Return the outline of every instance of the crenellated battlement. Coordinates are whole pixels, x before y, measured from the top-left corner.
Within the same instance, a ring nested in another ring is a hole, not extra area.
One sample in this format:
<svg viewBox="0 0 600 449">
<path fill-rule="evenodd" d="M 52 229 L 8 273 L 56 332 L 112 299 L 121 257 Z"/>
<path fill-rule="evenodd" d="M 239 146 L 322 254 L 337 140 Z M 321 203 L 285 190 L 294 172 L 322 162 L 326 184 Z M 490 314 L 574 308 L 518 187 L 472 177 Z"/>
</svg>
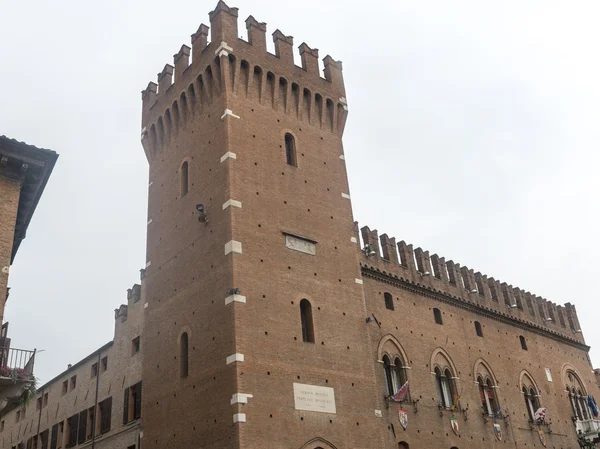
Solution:
<svg viewBox="0 0 600 449">
<path fill-rule="evenodd" d="M 323 77 L 319 72 L 319 50 L 302 43 L 299 47 L 301 67 L 294 65 L 293 48 L 293 38 L 276 29 L 272 36 L 276 54 L 268 53 L 266 46 L 267 25 L 250 16 L 246 19 L 247 40 L 238 37 L 238 8 L 230 7 L 221 0 L 209 14 L 210 26 L 202 24 L 191 37 L 191 47 L 183 45 L 173 57 L 173 64 L 166 64 L 157 77 L 157 82 L 150 82 L 142 92 L 143 109 L 142 114 L 142 141 L 148 160 L 152 159 L 190 118 L 214 104 L 227 110 L 229 96 L 243 96 L 266 107 L 271 107 L 311 125 L 342 135 L 347 115 L 347 106 L 341 63 L 328 55 L 323 60 Z"/>
<path fill-rule="evenodd" d="M 427 251 L 402 241 L 396 243 L 396 239 L 385 234 L 379 236 L 377 230 L 371 230 L 367 225 L 361 228 L 355 223 L 356 238 L 361 248 L 361 265 L 365 271 L 372 270 L 383 275 L 402 280 L 451 297 L 466 304 L 480 308 L 488 312 L 492 311 L 502 315 L 561 336 L 573 341 L 584 342 L 575 306 L 570 303 L 558 305 L 534 294 L 481 273 L 453 261 Z"/>
</svg>

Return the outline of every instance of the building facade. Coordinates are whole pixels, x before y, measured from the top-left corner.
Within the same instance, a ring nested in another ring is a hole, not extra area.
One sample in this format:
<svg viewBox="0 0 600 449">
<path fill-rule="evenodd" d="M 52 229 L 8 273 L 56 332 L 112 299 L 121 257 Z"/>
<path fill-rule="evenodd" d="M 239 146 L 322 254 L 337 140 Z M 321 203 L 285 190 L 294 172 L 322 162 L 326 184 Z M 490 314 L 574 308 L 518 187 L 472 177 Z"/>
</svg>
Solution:
<svg viewBox="0 0 600 449">
<path fill-rule="evenodd" d="M 20 349 L 11 343 L 8 332 L 9 325 L 4 316 L 4 309 L 9 297 L 9 272 L 36 208 L 58 157 L 56 153 L 50 150 L 35 147 L 5 136 L 0 136 L 0 321 L 1 325 L 0 336 L 0 415 L 14 409 L 22 400 L 31 396 L 35 391 L 34 367 L 35 349 Z"/>
<path fill-rule="evenodd" d="M 1 448 L 48 449 L 72 447 L 143 449 L 184 448 L 364 449 L 545 447 L 567 449 L 591 446 L 600 429 L 592 396 L 600 397 L 599 386 L 573 304 L 562 306 L 367 227 L 360 228 L 353 218 L 342 138 L 348 110 L 341 63 L 326 55 L 323 78 L 319 72 L 319 51 L 304 43 L 299 47 L 301 66 L 293 64 L 293 37 L 274 31 L 275 55 L 266 51 L 266 25 L 251 16 L 246 20 L 247 39 L 238 38 L 238 10 L 220 1 L 210 15 L 210 27 L 203 24 L 154 82 L 143 91 L 142 144 L 149 163 L 147 256 L 140 283 L 128 291 L 128 302 L 115 311 L 115 338 L 40 388 L 34 402 L 0 416 Z"/>
<path fill-rule="evenodd" d="M 127 293 L 127 303 L 115 310 L 115 327 L 113 339 L 39 388 L 36 397 L 27 404 L 23 404 L 0 417 L 0 439 L 2 449 L 61 449 L 65 448 L 132 449 L 139 448 L 142 405 L 142 364 L 143 348 L 141 344 L 144 312 L 140 285 L 136 284 Z"/>
<path fill-rule="evenodd" d="M 246 20 L 247 40 L 238 37 L 238 10 L 220 1 L 210 16 L 210 28 L 202 24 L 192 38 L 192 47 L 184 46 L 143 93 L 142 142 L 149 164 L 147 254 L 144 287 L 147 302 L 144 363 L 144 448 L 184 447 L 221 448 L 382 448 L 579 447 L 578 432 L 596 438 L 599 428 L 587 396 L 600 396 L 574 305 L 560 306 L 405 243 L 354 225 L 342 141 L 347 109 L 341 62 L 324 57 L 324 78 L 319 74 L 318 51 L 304 43 L 300 47 L 301 68 L 293 63 L 292 38 L 277 30 L 273 33 L 275 55 L 266 51 L 266 25 L 251 16 Z"/>
</svg>

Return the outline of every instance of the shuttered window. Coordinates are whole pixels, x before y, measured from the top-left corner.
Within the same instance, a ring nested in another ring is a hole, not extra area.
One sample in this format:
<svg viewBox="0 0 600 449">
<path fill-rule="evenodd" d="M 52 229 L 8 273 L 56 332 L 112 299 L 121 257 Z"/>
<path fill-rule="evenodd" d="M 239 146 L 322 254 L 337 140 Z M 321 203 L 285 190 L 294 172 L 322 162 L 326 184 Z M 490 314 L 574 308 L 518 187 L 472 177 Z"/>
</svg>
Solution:
<svg viewBox="0 0 600 449">
<path fill-rule="evenodd" d="M 47 429 L 40 434 L 40 449 L 48 449 L 49 429 Z"/>
<path fill-rule="evenodd" d="M 77 414 L 67 419 L 68 435 L 66 445 L 67 448 L 74 447 L 77 443 L 77 439 L 79 415 Z"/>
<path fill-rule="evenodd" d="M 87 409 L 80 412 L 79 416 L 78 437 L 78 443 L 81 444 L 85 442 L 86 441 L 86 437 L 87 415 Z"/>
<path fill-rule="evenodd" d="M 52 428 L 51 434 L 50 449 L 57 449 L 57 444 L 58 428 L 58 424 L 54 424 Z"/>
<path fill-rule="evenodd" d="M 112 401 L 112 397 L 110 397 L 99 403 L 100 423 L 100 435 L 110 431 L 111 425 Z"/>
<path fill-rule="evenodd" d="M 140 381 L 139 383 L 134 386 L 134 419 L 138 419 L 141 418 L 142 402 L 142 382 Z"/>
<path fill-rule="evenodd" d="M 124 396 L 123 417 L 123 424 L 127 424 L 129 421 L 129 396 L 130 390 L 131 389 L 127 388 L 124 391 Z"/>
<path fill-rule="evenodd" d="M 131 421 L 137 419 L 141 418 L 142 396 L 142 382 L 140 382 L 124 390 L 124 396 L 123 423 L 126 424 Z"/>
</svg>

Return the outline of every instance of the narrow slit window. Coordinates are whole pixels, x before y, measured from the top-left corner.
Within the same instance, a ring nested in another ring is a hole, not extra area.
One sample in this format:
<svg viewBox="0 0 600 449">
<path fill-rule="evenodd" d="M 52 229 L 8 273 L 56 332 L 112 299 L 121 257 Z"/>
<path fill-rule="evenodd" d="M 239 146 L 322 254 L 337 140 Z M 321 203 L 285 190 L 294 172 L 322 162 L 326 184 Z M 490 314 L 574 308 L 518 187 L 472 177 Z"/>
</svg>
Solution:
<svg viewBox="0 0 600 449">
<path fill-rule="evenodd" d="M 188 182 L 188 163 L 186 160 L 181 166 L 181 171 L 180 175 L 181 183 L 181 197 L 185 196 L 188 192 L 189 187 Z"/>
<path fill-rule="evenodd" d="M 520 336 L 519 338 L 520 340 L 521 346 L 523 350 L 528 350 L 525 338 L 524 336 Z"/>
<path fill-rule="evenodd" d="M 483 333 L 481 323 L 477 321 L 474 322 L 474 323 L 477 336 L 479 337 L 483 337 Z"/>
<path fill-rule="evenodd" d="M 285 136 L 285 140 L 286 160 L 287 164 L 292 166 L 297 167 L 297 161 L 296 152 L 295 139 L 291 134 L 287 133 Z"/>
<path fill-rule="evenodd" d="M 180 340 L 180 374 L 182 378 L 188 377 L 189 370 L 188 357 L 189 353 L 188 348 L 188 333 L 183 333 Z"/>
<path fill-rule="evenodd" d="M 390 310 L 394 310 L 393 298 L 391 294 L 387 292 L 385 292 L 384 295 L 384 300 L 386 309 Z"/>
<path fill-rule="evenodd" d="M 435 323 L 441 325 L 443 325 L 442 313 L 441 312 L 438 308 L 434 308 L 433 310 Z"/>
<path fill-rule="evenodd" d="M 302 337 L 304 342 L 313 343 L 315 340 L 314 335 L 314 331 L 312 313 L 312 307 L 309 301 L 304 298 L 300 303 L 301 320 L 302 328 Z"/>
</svg>

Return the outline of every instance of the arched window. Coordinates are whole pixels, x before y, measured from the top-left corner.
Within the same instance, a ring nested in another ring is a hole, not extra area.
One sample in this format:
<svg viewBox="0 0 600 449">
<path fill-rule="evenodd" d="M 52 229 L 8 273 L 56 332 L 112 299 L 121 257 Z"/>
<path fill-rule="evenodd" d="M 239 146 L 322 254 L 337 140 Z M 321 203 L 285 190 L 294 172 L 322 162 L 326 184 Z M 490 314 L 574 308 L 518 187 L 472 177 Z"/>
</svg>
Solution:
<svg viewBox="0 0 600 449">
<path fill-rule="evenodd" d="M 394 310 L 393 298 L 391 294 L 387 292 L 385 292 L 384 295 L 384 300 L 386 309 L 390 310 Z"/>
<path fill-rule="evenodd" d="M 587 394 L 585 389 L 578 375 L 572 370 L 567 370 L 567 383 L 566 388 L 572 408 L 573 414 L 576 419 L 581 421 L 591 419 L 593 415 L 588 407 Z"/>
<path fill-rule="evenodd" d="M 286 160 L 287 164 L 296 167 L 297 165 L 296 149 L 294 137 L 291 134 L 287 133 L 285 135 L 285 140 Z"/>
<path fill-rule="evenodd" d="M 576 419 L 580 419 L 581 414 L 578 409 L 578 405 L 577 401 L 576 392 L 575 390 L 570 388 L 567 384 L 566 388 L 572 409 L 573 415 Z"/>
<path fill-rule="evenodd" d="M 182 163 L 181 168 L 180 176 L 181 186 L 181 197 L 185 196 L 188 192 L 188 162 L 186 161 Z"/>
<path fill-rule="evenodd" d="M 531 421 L 533 421 L 535 416 L 535 412 L 540 408 L 539 403 L 539 398 L 536 392 L 533 387 L 528 388 L 525 386 L 523 386 L 522 390 L 528 414 Z"/>
<path fill-rule="evenodd" d="M 483 333 L 481 323 L 477 321 L 474 322 L 474 323 L 477 336 L 482 337 L 483 337 Z"/>
<path fill-rule="evenodd" d="M 479 390 L 483 413 L 484 413 L 490 416 L 498 416 L 500 411 L 498 398 L 497 395 L 497 387 L 495 383 L 495 377 L 488 366 L 482 359 L 476 365 L 475 372 Z"/>
<path fill-rule="evenodd" d="M 448 409 L 452 408 L 454 404 L 454 398 L 455 398 L 452 375 L 448 369 L 442 372 L 440 368 L 436 366 L 435 371 L 436 383 L 438 391 L 438 394 L 440 405 Z"/>
<path fill-rule="evenodd" d="M 189 373 L 189 367 L 188 356 L 189 358 L 188 334 L 184 332 L 181 336 L 180 341 L 180 376 L 183 378 L 187 377 Z"/>
<path fill-rule="evenodd" d="M 519 336 L 520 341 L 522 349 L 524 350 L 528 350 L 525 338 L 524 336 Z"/>
<path fill-rule="evenodd" d="M 394 381 L 392 373 L 392 368 L 390 359 L 386 354 L 383 358 L 383 362 L 384 370 L 385 380 L 387 395 L 388 396 L 395 394 L 394 387 Z"/>
<path fill-rule="evenodd" d="M 407 384 L 408 378 L 408 369 L 407 357 L 399 342 L 392 335 L 387 335 L 380 343 L 378 350 L 378 357 L 383 366 L 385 390 L 385 396 L 390 397 L 400 392 L 401 388 Z M 394 400 L 402 402 L 409 401 L 410 393 L 408 387 L 397 397 Z"/>
<path fill-rule="evenodd" d="M 433 310 L 435 322 L 436 324 L 443 325 L 442 313 L 441 312 L 438 308 L 434 308 Z"/>
<path fill-rule="evenodd" d="M 540 402 L 539 400 L 540 396 L 536 386 L 532 379 L 528 374 L 524 374 L 522 378 L 521 386 L 522 392 L 524 398 L 525 404 L 530 421 L 534 421 L 535 417 L 535 414 L 540 407 Z"/>
<path fill-rule="evenodd" d="M 438 394 L 438 403 L 442 408 L 451 409 L 457 405 L 456 402 L 458 397 L 457 380 L 458 378 L 455 373 L 455 367 L 451 362 L 447 353 L 440 348 L 438 348 L 434 353 L 432 357 L 431 366 L 434 367 L 433 373 L 435 376 L 436 389 Z"/>
<path fill-rule="evenodd" d="M 302 330 L 302 337 L 304 342 L 315 343 L 312 311 L 312 307 L 310 303 L 307 299 L 303 299 L 300 303 L 300 307 Z"/>
<path fill-rule="evenodd" d="M 401 388 L 405 385 L 408 380 L 406 369 L 402 360 L 398 356 L 394 360 L 393 373 L 395 376 L 395 394 Z M 408 391 L 407 393 L 407 399 L 408 397 Z"/>
<path fill-rule="evenodd" d="M 480 393 L 480 397 L 482 404 L 482 408 L 485 413 L 490 416 L 496 416 L 498 412 L 497 402 L 495 390 L 495 387 L 491 378 L 484 379 L 481 375 L 477 378 L 479 386 Z"/>
</svg>

